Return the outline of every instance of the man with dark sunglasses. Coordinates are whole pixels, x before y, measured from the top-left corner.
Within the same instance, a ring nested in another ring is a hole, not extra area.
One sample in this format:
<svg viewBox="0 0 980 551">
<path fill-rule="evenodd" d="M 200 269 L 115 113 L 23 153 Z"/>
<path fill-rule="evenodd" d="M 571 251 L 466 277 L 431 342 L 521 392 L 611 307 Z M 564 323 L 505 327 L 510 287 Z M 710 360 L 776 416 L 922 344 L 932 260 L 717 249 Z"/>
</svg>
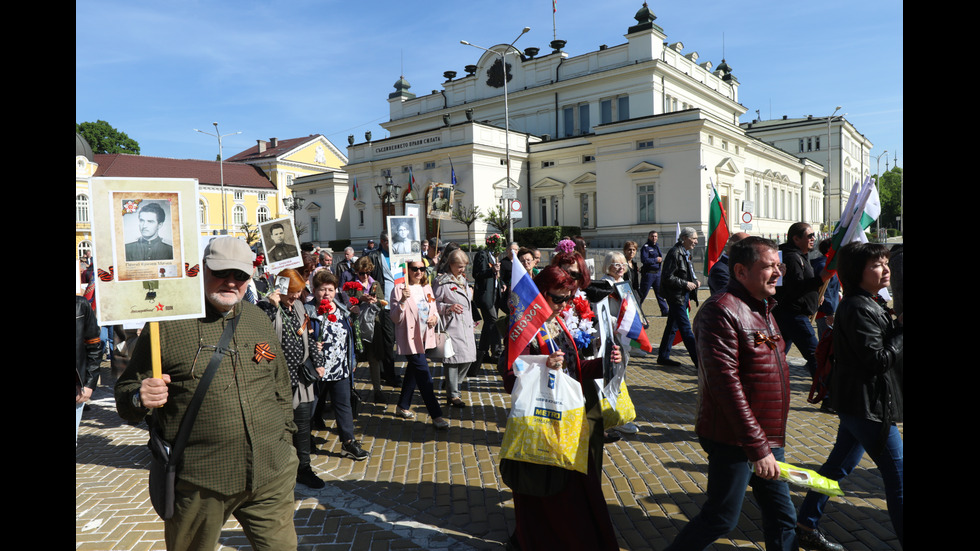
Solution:
<svg viewBox="0 0 980 551">
<path fill-rule="evenodd" d="M 266 550 L 297 549 L 297 538 L 292 518 L 298 461 L 291 437 L 296 430 L 292 415 L 290 378 L 284 356 L 267 316 L 259 308 L 243 300 L 253 268 L 254 254 L 243 240 L 229 236 L 215 238 L 205 249 L 202 269 L 206 310 L 203 318 L 159 322 L 162 377 L 153 378 L 149 330 L 142 331 L 127 368 L 114 387 L 117 409 L 122 418 L 136 423 L 153 408 L 154 427 L 172 445 L 197 386 L 215 352 L 221 360 L 192 426 L 177 477 L 174 516 L 164 522 L 167 549 L 216 548 L 223 524 L 232 514 L 240 522 L 253 548 Z M 216 349 L 227 325 L 233 332 L 228 346 Z"/>
<path fill-rule="evenodd" d="M 786 271 L 782 280 L 782 285 L 778 287 L 775 296 L 777 304 L 773 311 L 773 315 L 779 327 L 783 340 L 785 353 L 794 342 L 806 361 L 806 366 L 811 376 L 815 375 L 816 369 L 815 353 L 818 341 L 809 318 L 816 312 L 819 302 L 819 290 L 825 280 L 830 278 L 825 269 L 820 275 L 815 275 L 808 256 L 814 247 L 816 235 L 809 223 L 798 222 L 791 225 L 787 233 L 787 242 L 779 246 Z"/>
</svg>

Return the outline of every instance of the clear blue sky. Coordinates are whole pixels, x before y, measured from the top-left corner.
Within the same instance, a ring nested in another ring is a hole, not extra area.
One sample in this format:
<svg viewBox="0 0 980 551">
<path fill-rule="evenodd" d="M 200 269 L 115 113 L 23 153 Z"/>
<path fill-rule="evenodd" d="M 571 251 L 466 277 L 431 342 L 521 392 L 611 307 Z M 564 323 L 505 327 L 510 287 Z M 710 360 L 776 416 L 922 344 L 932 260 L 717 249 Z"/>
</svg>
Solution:
<svg viewBox="0 0 980 551">
<path fill-rule="evenodd" d="M 76 2 L 76 122 L 105 120 L 139 142 L 144 155 L 180 158 L 215 159 L 216 139 L 194 132 L 194 128 L 212 132 L 216 120 L 222 133 L 243 132 L 224 140 L 226 158 L 255 144 L 256 139 L 287 139 L 321 132 L 345 152 L 348 133 L 362 141 L 366 129 L 379 138 L 387 134 L 377 125 L 388 119 L 387 97 L 402 72 L 418 96 L 440 88 L 445 69 L 459 72 L 479 58 L 481 51 L 459 44 L 460 39 L 487 47 L 512 41 L 526 25 L 533 29 L 516 44 L 522 48 L 535 45 L 545 51 L 553 37 L 551 0 L 503 0 L 481 3 L 438 0 L 410 2 L 329 0 L 238 1 L 214 0 L 151 2 L 143 0 L 89 0 Z M 903 5 L 887 0 L 800 2 L 745 0 L 740 2 L 708 0 L 691 3 L 652 0 L 649 5 L 670 42 L 683 42 L 685 53 L 694 51 L 717 66 L 724 55 L 740 83 L 740 101 L 748 110 L 741 122 L 751 121 L 759 110 L 763 119 L 829 115 L 838 104 L 848 120 L 874 144 L 872 156 L 888 149 L 889 164 L 904 166 L 903 127 Z M 565 49 L 572 56 L 625 42 L 624 36 L 642 2 L 635 0 L 558 0 L 558 38 L 569 41 Z"/>
</svg>

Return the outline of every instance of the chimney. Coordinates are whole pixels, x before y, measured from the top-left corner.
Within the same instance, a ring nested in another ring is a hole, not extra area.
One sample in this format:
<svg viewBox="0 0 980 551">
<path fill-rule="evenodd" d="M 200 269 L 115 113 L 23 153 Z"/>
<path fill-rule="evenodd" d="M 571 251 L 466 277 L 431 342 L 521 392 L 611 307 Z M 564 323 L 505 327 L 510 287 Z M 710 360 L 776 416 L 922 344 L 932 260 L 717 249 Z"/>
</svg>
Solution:
<svg viewBox="0 0 980 551">
<path fill-rule="evenodd" d="M 266 148 L 266 142 L 263 140 L 257 140 L 257 153 L 261 154 L 265 152 Z"/>
<path fill-rule="evenodd" d="M 274 137 L 270 138 L 270 146 L 271 148 L 275 148 L 278 147 L 278 139 Z"/>
</svg>

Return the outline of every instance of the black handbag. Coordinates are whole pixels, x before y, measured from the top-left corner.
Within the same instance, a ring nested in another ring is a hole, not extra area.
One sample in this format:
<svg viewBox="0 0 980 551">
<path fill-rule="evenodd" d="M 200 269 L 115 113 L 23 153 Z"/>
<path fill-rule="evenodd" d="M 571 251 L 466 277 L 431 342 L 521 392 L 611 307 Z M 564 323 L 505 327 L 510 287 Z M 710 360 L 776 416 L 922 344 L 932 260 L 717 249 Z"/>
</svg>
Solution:
<svg viewBox="0 0 980 551">
<path fill-rule="evenodd" d="M 225 328 L 204 374 L 198 384 L 194 395 L 182 420 L 172 448 L 167 443 L 160 433 L 156 415 L 150 414 L 149 431 L 150 439 L 148 445 L 151 452 L 151 460 L 149 474 L 149 491 L 151 502 L 157 514 L 164 520 L 172 518 L 174 513 L 176 476 L 191 429 L 207 390 L 214 376 L 242 314 L 238 314 Z"/>
</svg>

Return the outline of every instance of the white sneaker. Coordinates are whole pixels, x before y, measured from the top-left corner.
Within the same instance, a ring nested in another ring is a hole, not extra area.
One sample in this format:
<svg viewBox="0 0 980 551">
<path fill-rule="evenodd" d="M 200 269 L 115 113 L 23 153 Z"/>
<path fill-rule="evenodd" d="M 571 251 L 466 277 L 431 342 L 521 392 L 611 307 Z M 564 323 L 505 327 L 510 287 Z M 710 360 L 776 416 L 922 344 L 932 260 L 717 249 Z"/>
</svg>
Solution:
<svg viewBox="0 0 980 551">
<path fill-rule="evenodd" d="M 614 428 L 619 432 L 627 434 L 635 434 L 639 432 L 639 428 L 633 423 L 631 422 L 624 425 Z"/>
</svg>

